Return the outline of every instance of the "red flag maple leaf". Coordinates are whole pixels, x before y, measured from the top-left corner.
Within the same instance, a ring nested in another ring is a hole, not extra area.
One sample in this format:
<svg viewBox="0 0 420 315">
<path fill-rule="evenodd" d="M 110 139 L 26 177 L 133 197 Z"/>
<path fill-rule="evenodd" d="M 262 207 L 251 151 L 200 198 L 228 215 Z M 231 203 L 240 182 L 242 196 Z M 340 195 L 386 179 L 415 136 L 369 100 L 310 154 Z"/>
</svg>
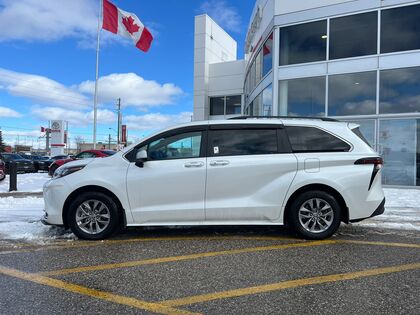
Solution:
<svg viewBox="0 0 420 315">
<path fill-rule="evenodd" d="M 122 22 L 126 28 L 129 33 L 132 34 L 138 32 L 140 27 L 136 24 L 134 23 L 134 19 L 130 16 L 128 17 L 124 17 L 122 20 Z"/>
</svg>

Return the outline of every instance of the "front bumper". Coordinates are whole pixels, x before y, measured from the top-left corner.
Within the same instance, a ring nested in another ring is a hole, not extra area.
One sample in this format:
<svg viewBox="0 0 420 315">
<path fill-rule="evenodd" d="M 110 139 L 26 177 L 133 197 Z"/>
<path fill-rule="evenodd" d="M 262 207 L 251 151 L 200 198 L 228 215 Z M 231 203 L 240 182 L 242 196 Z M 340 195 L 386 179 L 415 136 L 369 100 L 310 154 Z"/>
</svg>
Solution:
<svg viewBox="0 0 420 315">
<path fill-rule="evenodd" d="M 360 221 L 376 216 L 383 214 L 385 210 L 385 198 L 383 198 L 382 202 L 380 204 L 372 214 L 368 217 L 351 220 L 349 221 L 352 223 L 360 222 Z"/>
<path fill-rule="evenodd" d="M 62 178 L 57 178 L 59 179 L 50 180 L 46 182 L 43 189 L 44 203 L 44 211 L 45 213 L 42 219 L 44 224 L 55 225 L 63 225 L 63 207 L 66 200 L 71 191 L 71 189 L 66 181 Z"/>
</svg>

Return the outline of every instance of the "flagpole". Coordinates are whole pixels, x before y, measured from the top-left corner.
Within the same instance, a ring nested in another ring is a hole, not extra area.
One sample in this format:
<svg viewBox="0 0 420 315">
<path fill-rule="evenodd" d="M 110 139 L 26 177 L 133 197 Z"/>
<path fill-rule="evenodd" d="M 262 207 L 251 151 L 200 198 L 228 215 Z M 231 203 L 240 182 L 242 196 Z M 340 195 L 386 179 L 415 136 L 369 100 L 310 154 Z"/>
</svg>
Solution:
<svg viewBox="0 0 420 315">
<path fill-rule="evenodd" d="M 99 11 L 98 22 L 97 37 L 96 58 L 96 69 L 95 84 L 94 97 L 93 122 L 93 149 L 96 149 L 96 145 L 97 125 L 97 113 L 98 91 L 98 83 L 99 61 L 99 57 L 100 39 L 101 21 L 103 5 L 103 0 L 99 0 L 99 6 L 100 4 Z"/>
</svg>

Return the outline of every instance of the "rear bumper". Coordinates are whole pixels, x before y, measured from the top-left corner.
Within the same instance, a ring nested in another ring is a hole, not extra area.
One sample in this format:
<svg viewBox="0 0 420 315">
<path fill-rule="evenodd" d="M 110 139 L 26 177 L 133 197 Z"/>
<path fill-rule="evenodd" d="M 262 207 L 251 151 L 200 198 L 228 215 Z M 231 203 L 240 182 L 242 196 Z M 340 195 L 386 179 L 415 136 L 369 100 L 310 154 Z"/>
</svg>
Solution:
<svg viewBox="0 0 420 315">
<path fill-rule="evenodd" d="M 348 221 L 352 223 L 363 221 L 361 220 L 363 220 L 376 216 L 383 214 L 385 210 L 385 198 L 383 198 L 382 202 L 380 204 L 375 210 L 369 217 L 361 218 Z"/>
</svg>

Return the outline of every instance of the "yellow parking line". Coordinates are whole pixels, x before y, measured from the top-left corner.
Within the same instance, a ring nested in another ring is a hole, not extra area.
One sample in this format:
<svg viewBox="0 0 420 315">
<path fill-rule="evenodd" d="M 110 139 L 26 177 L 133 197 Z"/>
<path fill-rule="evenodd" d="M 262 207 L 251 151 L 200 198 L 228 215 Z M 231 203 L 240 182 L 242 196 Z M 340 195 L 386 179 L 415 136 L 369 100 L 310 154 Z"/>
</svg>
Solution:
<svg viewBox="0 0 420 315">
<path fill-rule="evenodd" d="M 199 303 L 222 299 L 245 296 L 293 288 L 301 287 L 311 285 L 327 283 L 340 281 L 349 280 L 398 272 L 420 269 L 420 263 L 412 263 L 414 264 L 409 264 L 390 267 L 371 269 L 361 271 L 337 274 L 322 276 L 301 279 L 286 281 L 270 284 L 250 287 L 200 295 L 165 301 L 161 302 L 162 305 L 174 307 Z"/>
<path fill-rule="evenodd" d="M 118 240 L 92 241 L 83 241 L 71 242 L 70 244 L 66 242 L 62 242 L 62 245 L 53 244 L 40 247 L 38 245 L 34 245 L 33 244 L 34 248 L 27 249 L 29 248 L 13 250 L 0 251 L 0 255 L 9 254 L 50 250 L 89 247 L 120 244 L 139 242 L 166 241 L 196 240 L 250 240 L 273 241 L 292 240 L 296 241 L 300 241 L 299 239 L 295 239 L 290 237 L 275 237 L 253 236 L 202 236 L 198 237 L 184 236 L 174 236 L 172 237 L 147 237 Z"/>
<path fill-rule="evenodd" d="M 265 251 L 285 249 L 291 248 L 316 246 L 334 244 L 338 242 L 332 240 L 326 240 L 322 241 L 312 241 L 278 245 L 256 247 L 209 252 L 199 253 L 186 255 L 167 257 L 142 260 L 124 262 L 91 266 L 78 267 L 45 272 L 39 273 L 39 274 L 51 276 L 92 271 L 107 270 L 111 269 L 132 267 L 146 265 L 156 264 L 189 260 L 211 257 L 247 253 Z"/>
<path fill-rule="evenodd" d="M 183 315 L 198 314 L 177 309 L 156 303 L 144 301 L 137 299 L 107 292 L 93 289 L 59 280 L 31 273 L 24 272 L 13 269 L 0 266 L 0 273 L 8 276 L 17 278 L 39 284 L 60 289 L 65 291 L 79 294 L 99 299 L 132 307 L 160 314 L 181 314 Z"/>
<path fill-rule="evenodd" d="M 349 243 L 365 245 L 384 246 L 396 247 L 415 248 L 420 248 L 420 244 L 402 243 L 387 242 L 367 241 L 347 240 L 341 240 L 338 242 L 345 243 Z"/>
</svg>

